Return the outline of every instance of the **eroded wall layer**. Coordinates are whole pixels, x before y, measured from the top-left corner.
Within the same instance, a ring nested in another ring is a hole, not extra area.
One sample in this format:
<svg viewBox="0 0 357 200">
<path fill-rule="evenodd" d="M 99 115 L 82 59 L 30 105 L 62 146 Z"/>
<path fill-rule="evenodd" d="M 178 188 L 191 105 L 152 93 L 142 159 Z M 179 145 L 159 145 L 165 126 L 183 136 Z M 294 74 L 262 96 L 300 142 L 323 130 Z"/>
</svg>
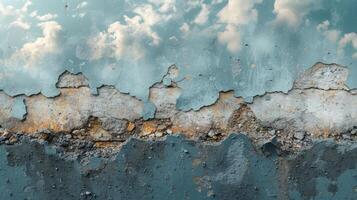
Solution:
<svg viewBox="0 0 357 200">
<path fill-rule="evenodd" d="M 233 134 L 221 143 L 214 145 L 203 144 L 199 142 L 186 140 L 181 137 L 171 136 L 162 141 L 150 142 L 133 139 L 124 145 L 119 154 L 110 162 L 95 157 L 88 160 L 88 165 L 84 166 L 76 161 L 66 161 L 59 158 L 56 151 L 49 146 L 25 141 L 19 145 L 9 146 L 0 146 L 1 199 L 150 199 L 240 199 L 244 200 L 259 199 L 357 199 L 357 192 L 356 145 L 351 143 L 337 144 L 333 142 L 321 142 L 314 145 L 311 149 L 304 151 L 293 157 L 279 157 L 273 152 L 268 156 L 256 152 L 247 136 Z"/>
</svg>

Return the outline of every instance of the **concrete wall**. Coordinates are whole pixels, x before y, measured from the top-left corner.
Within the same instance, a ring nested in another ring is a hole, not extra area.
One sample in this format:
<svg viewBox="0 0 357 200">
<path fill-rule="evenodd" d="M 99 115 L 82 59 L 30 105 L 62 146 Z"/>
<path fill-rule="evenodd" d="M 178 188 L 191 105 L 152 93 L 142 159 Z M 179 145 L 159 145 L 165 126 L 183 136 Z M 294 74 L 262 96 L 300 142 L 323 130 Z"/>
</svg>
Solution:
<svg viewBox="0 0 357 200">
<path fill-rule="evenodd" d="M 0 199 L 252 199 L 357 199 L 356 158 L 354 154 L 357 137 L 357 72 L 356 68 L 357 44 L 356 4 L 353 0 L 337 1 L 320 0 L 316 1 L 253 0 L 161 1 L 152 0 L 122 1 L 52 1 L 45 4 L 36 0 L 0 1 L 0 76 Z"/>
</svg>

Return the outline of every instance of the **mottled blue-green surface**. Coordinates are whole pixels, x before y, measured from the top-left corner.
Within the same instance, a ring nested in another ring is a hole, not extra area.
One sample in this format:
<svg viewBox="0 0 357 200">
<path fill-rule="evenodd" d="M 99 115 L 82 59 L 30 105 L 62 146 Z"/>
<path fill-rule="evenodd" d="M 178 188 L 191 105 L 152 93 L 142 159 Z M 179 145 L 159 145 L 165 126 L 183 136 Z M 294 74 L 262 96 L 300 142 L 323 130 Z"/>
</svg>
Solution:
<svg viewBox="0 0 357 200">
<path fill-rule="evenodd" d="M 14 101 L 14 105 L 11 110 L 11 116 L 17 119 L 22 120 L 24 119 L 27 113 L 27 109 L 25 103 L 25 101 L 24 97 L 19 96 L 21 97 L 16 97 Z"/>
<path fill-rule="evenodd" d="M 194 200 L 205 199 L 230 199 L 249 200 L 285 199 L 306 200 L 314 199 L 329 200 L 353 200 L 357 198 L 357 150 L 356 145 L 346 144 L 337 144 L 333 142 L 320 142 L 295 156 L 277 156 L 272 148 L 269 157 L 254 149 L 250 140 L 246 136 L 234 134 L 219 144 L 212 145 L 186 140 L 180 137 L 170 136 L 165 140 L 156 142 L 133 139 L 127 142 L 111 162 L 98 157 L 92 157 L 86 165 L 82 165 L 75 161 L 66 160 L 58 156 L 62 149 L 24 141 L 20 144 L 12 146 L 0 146 L 0 199 L 127 199 L 155 199 L 159 200 L 166 199 L 175 200 L 190 199 Z"/>
<path fill-rule="evenodd" d="M 81 72 L 87 77 L 93 90 L 102 85 L 114 85 L 122 92 L 126 93 L 148 102 L 149 88 L 154 84 L 161 81 L 170 66 L 174 64 L 179 68 L 179 76 L 174 79 L 182 90 L 176 106 L 183 110 L 196 109 L 214 103 L 220 91 L 234 90 L 236 95 L 245 97 L 248 102 L 254 96 L 270 91 L 289 91 L 297 73 L 319 61 L 328 63 L 332 62 L 348 66 L 350 70 L 348 84 L 350 88 L 357 88 L 357 70 L 355 62 L 357 47 L 357 13 L 357 2 L 353 0 L 303 0 L 299 1 L 287 0 L 208 0 L 196 1 L 166 0 L 144 0 L 127 1 L 123 0 L 79 1 L 49 0 L 45 2 L 38 0 L 0 0 L 0 84 L 0 88 L 10 95 L 41 93 L 49 97 L 59 95 L 59 90 L 55 87 L 59 75 L 66 70 L 74 73 Z M 155 107 L 148 103 L 145 115 L 149 115 L 154 112 Z"/>
</svg>

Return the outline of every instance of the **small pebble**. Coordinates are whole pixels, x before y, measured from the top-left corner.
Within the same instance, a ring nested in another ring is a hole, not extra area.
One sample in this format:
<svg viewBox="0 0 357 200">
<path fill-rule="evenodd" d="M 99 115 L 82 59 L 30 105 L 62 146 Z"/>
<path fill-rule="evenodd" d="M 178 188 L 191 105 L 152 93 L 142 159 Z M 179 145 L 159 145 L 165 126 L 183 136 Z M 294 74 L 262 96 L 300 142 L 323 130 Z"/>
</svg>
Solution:
<svg viewBox="0 0 357 200">
<path fill-rule="evenodd" d="M 298 139 L 299 140 L 303 140 L 305 136 L 305 133 L 303 132 L 295 132 L 294 134 L 294 138 Z"/>
</svg>

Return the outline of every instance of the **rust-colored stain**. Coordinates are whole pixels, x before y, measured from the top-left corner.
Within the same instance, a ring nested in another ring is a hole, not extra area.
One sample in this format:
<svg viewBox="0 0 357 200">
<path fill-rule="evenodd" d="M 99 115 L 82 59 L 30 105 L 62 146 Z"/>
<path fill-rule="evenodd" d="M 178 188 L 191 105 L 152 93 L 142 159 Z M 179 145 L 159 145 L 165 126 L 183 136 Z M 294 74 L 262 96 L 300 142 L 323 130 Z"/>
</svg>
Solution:
<svg viewBox="0 0 357 200">
<path fill-rule="evenodd" d="M 128 132 L 132 132 L 135 128 L 135 124 L 133 122 L 129 122 L 127 126 L 127 130 Z"/>
<path fill-rule="evenodd" d="M 28 113 L 26 119 L 23 123 L 17 122 L 12 125 L 9 129 L 16 132 L 22 132 L 28 134 L 44 131 L 42 130 L 49 130 L 54 133 L 63 132 L 69 132 L 73 128 L 69 125 L 74 122 L 75 119 L 78 124 L 78 120 L 73 117 L 74 115 L 78 115 L 79 111 L 80 99 L 79 95 L 77 93 L 78 89 L 70 88 L 61 90 L 61 96 L 51 99 L 49 99 L 41 95 L 37 95 L 26 98 L 26 102 L 28 109 Z M 75 98 L 67 98 L 70 96 Z M 37 109 L 37 112 L 33 111 Z"/>
<path fill-rule="evenodd" d="M 192 165 L 196 167 L 200 165 L 202 162 L 202 160 L 200 159 L 193 159 L 192 161 Z"/>
<path fill-rule="evenodd" d="M 44 130 L 48 130 L 54 133 L 64 132 L 66 131 L 70 131 L 69 129 L 67 130 L 62 127 L 56 120 L 52 119 L 43 119 L 40 121 L 38 121 L 31 119 L 27 120 L 24 123 L 18 122 L 13 123 L 13 126 L 12 126 L 8 129 L 13 132 L 21 132 L 25 134 L 31 134 L 43 131 Z"/>
<path fill-rule="evenodd" d="M 189 81 L 193 79 L 192 76 L 188 75 L 184 77 L 186 81 L 187 80 Z"/>
<path fill-rule="evenodd" d="M 97 118 L 93 118 L 91 119 L 90 119 L 88 124 L 87 131 L 92 138 L 96 140 L 110 140 L 112 137 L 110 133 L 102 128 L 102 124 L 100 120 Z"/>
<path fill-rule="evenodd" d="M 324 138 L 328 138 L 330 135 L 330 129 L 328 128 L 324 128 L 320 131 L 322 131 L 322 135 Z"/>
<path fill-rule="evenodd" d="M 202 127 L 198 127 L 193 125 L 191 126 L 188 125 L 184 126 L 180 124 L 173 124 L 172 128 L 171 129 L 173 133 L 178 133 L 183 135 L 187 138 L 191 138 L 192 139 L 197 138 L 197 137 L 200 133 L 209 132 L 207 131 L 211 128 L 210 127 L 206 127 L 203 131 Z"/>
<path fill-rule="evenodd" d="M 143 136 L 150 135 L 150 134 L 155 133 L 155 132 L 157 129 L 157 123 L 154 121 L 145 121 L 142 126 L 142 127 L 141 131 Z"/>
<path fill-rule="evenodd" d="M 96 141 L 94 145 L 94 147 L 99 148 L 113 148 L 118 147 L 122 144 L 121 142 L 113 141 Z"/>
</svg>

